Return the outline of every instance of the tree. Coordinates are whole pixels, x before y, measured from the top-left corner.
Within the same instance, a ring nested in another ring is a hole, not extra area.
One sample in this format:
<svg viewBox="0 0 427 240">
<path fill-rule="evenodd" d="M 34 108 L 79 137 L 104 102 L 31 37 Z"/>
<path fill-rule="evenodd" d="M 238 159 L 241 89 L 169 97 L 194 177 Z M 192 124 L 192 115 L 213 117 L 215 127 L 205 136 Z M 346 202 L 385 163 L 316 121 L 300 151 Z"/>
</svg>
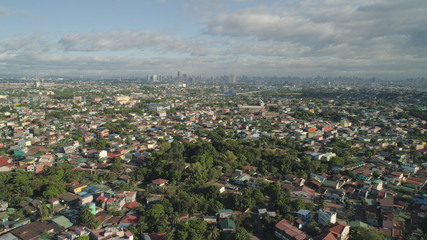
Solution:
<svg viewBox="0 0 427 240">
<path fill-rule="evenodd" d="M 79 237 L 78 237 L 74 240 L 90 240 L 90 237 L 88 236 L 81 236 Z"/>
<path fill-rule="evenodd" d="M 43 204 L 40 209 L 40 216 L 42 221 L 45 221 L 50 215 L 50 214 L 49 210 L 47 206 Z"/>
<path fill-rule="evenodd" d="M 88 203 L 84 208 L 79 214 L 77 218 L 78 221 L 83 224 L 87 226 L 89 226 L 90 223 L 94 222 L 94 220 L 95 216 L 92 213 L 90 209 Z"/>
<path fill-rule="evenodd" d="M 305 201 L 300 198 L 292 201 L 292 206 L 293 210 L 296 210 L 297 211 L 301 209 L 305 209 Z"/>
<path fill-rule="evenodd" d="M 207 230 L 208 234 L 207 235 L 207 239 L 212 240 L 220 239 L 219 238 L 220 234 L 220 232 L 221 234 L 220 229 L 215 226 L 214 226 Z"/>
<path fill-rule="evenodd" d="M 43 195 L 44 198 L 48 199 L 56 197 L 60 194 L 65 192 L 65 190 L 64 189 L 60 189 L 58 186 L 54 185 L 48 185 L 42 195 Z M 56 183 L 51 183 L 54 184 Z"/>
<path fill-rule="evenodd" d="M 349 240 L 363 240 L 367 239 L 372 240 L 387 240 L 390 238 L 383 233 L 375 229 L 370 227 L 368 228 L 359 227 L 351 231 L 350 235 Z"/>
<path fill-rule="evenodd" d="M 112 164 L 111 165 L 110 170 L 115 173 L 120 173 L 124 168 L 121 162 L 121 161 L 120 157 L 115 157 Z"/>
<path fill-rule="evenodd" d="M 347 220 L 349 221 L 353 219 L 354 215 L 354 208 L 352 203 L 350 202 L 348 202 L 347 206 L 346 204 L 347 212 Z"/>
<path fill-rule="evenodd" d="M 147 211 L 147 213 L 145 217 L 146 218 L 146 222 L 148 222 L 148 228 L 150 232 L 163 232 L 166 230 L 168 217 L 165 212 L 164 206 L 160 203 L 152 205 L 151 209 Z"/>
<path fill-rule="evenodd" d="M 345 160 L 343 158 L 335 156 L 334 158 L 333 156 L 331 160 L 330 160 L 332 164 L 343 166 L 345 164 Z"/>
<path fill-rule="evenodd" d="M 245 228 L 241 227 L 239 227 L 236 232 L 235 235 L 235 240 L 249 240 L 251 239 L 251 235 Z"/>
<path fill-rule="evenodd" d="M 319 197 L 319 201 L 318 203 L 319 209 L 321 209 L 325 208 L 326 204 L 324 200 L 324 197 L 322 193 Z"/>
</svg>

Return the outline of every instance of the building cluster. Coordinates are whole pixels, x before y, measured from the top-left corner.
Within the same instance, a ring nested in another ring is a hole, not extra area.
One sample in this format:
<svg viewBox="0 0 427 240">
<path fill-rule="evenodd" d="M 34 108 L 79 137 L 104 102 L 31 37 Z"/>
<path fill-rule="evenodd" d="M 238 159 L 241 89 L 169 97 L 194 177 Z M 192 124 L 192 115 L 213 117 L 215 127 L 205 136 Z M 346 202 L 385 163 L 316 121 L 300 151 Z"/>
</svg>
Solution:
<svg viewBox="0 0 427 240">
<path fill-rule="evenodd" d="M 283 190 L 289 191 L 293 199 L 299 199 L 316 204 L 316 211 L 302 209 L 294 213 L 294 220 L 281 219 L 275 226 L 275 236 L 279 239 L 348 239 L 351 227 L 373 227 L 393 238 L 403 238 L 405 234 L 416 237 L 422 236 L 421 224 L 427 211 L 427 196 L 424 192 L 427 176 L 427 164 L 421 161 L 426 155 L 426 139 L 418 138 L 412 134 L 426 134 L 426 121 L 415 117 L 395 118 L 396 114 L 403 112 L 406 106 L 374 105 L 362 102 L 348 102 L 344 105 L 338 100 L 320 101 L 291 98 L 276 99 L 269 97 L 255 101 L 249 98 L 241 97 L 233 90 L 223 91 L 215 87 L 214 94 L 206 94 L 194 91 L 187 94 L 182 88 L 170 89 L 166 87 L 146 92 L 131 91 L 127 94 L 96 97 L 88 90 L 88 96 L 57 100 L 44 92 L 37 97 L 8 97 L 6 92 L 1 95 L 0 107 L 8 110 L 0 111 L 0 149 L 6 150 L 0 157 L 0 172 L 24 171 L 39 174 L 47 167 L 67 162 L 72 165 L 75 171 L 87 171 L 93 174 L 100 174 L 118 158 L 125 169 L 114 184 L 129 183 L 131 169 L 143 167 L 145 158 L 158 149 L 160 141 L 172 141 L 195 142 L 199 140 L 211 141 L 205 133 L 221 127 L 245 141 L 263 138 L 275 138 L 299 143 L 305 150 L 299 155 L 324 163 L 333 162 L 330 173 L 314 172 L 307 176 L 285 175 L 281 184 Z M 0 201 L 0 222 L 6 234 L 1 239 L 34 239 L 47 232 L 55 233 L 56 239 L 73 239 L 79 236 L 89 236 L 94 239 L 133 239 L 133 234 L 127 229 L 137 223 L 139 219 L 135 209 L 142 206 L 148 206 L 164 198 L 163 194 L 151 194 L 142 202 L 137 200 L 138 191 L 121 191 L 108 184 L 97 184 L 86 180 L 68 183 L 68 192 L 48 200 L 53 210 L 49 221 L 24 219 L 9 222 L 8 218 L 17 208 L 10 208 L 7 202 Z M 276 181 L 275 176 L 268 176 L 257 173 L 257 167 L 247 165 L 231 174 L 224 174 L 214 183 L 219 189 L 221 194 L 238 194 L 244 188 L 259 188 L 262 181 Z M 234 209 L 221 209 L 216 216 L 199 216 L 207 222 L 217 224 L 223 232 L 233 232 L 237 229 L 233 219 Z M 92 230 L 78 224 L 77 217 L 81 208 L 88 205 L 100 224 L 100 229 Z M 314 219 L 322 229 L 319 235 L 312 237 L 302 230 Z M 337 139 L 345 144 L 339 151 L 355 153 L 340 161 L 334 148 Z M 20 207 L 35 212 L 41 203 L 34 200 L 21 203 Z M 259 218 L 276 216 L 274 209 L 260 208 L 257 213 Z M 168 179 L 156 179 L 151 182 L 152 187 L 164 188 L 168 186 Z M 327 121 L 326 112 L 331 110 L 339 113 L 339 119 Z M 101 138 L 107 142 L 109 146 L 93 147 Z M 147 234 L 146 239 L 161 239 L 162 234 Z M 119 111 L 119 109 L 139 108 L 142 113 Z M 125 211 L 123 216 L 114 216 L 111 211 Z M 190 215 L 181 215 L 180 220 L 187 219 Z M 158 76 L 152 75 L 150 79 L 155 80 Z"/>
</svg>

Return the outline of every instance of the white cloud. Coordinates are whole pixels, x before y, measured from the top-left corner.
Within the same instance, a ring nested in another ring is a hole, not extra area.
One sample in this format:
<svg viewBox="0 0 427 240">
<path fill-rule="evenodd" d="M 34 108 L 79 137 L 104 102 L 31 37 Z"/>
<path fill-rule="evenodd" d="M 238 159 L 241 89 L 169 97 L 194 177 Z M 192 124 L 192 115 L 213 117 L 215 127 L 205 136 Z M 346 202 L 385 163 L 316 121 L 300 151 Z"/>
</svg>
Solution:
<svg viewBox="0 0 427 240">
<path fill-rule="evenodd" d="M 368 1 L 357 4 L 349 1 L 334 1 L 330 0 L 324 1 L 305 0 L 300 2 L 295 2 L 294 8 L 284 8 L 259 6 L 223 13 L 207 21 L 208 28 L 206 34 L 233 38 L 240 37 L 255 37 L 258 42 L 272 41 L 284 44 L 298 46 L 305 49 L 311 49 L 311 52 L 304 51 L 305 56 L 317 56 L 322 53 L 326 56 L 351 56 L 341 47 L 345 46 L 354 53 L 354 57 L 363 57 L 364 53 L 369 57 L 375 57 L 372 53 L 372 48 L 384 49 L 385 44 L 389 53 L 397 54 L 389 57 L 400 57 L 398 52 L 405 51 L 409 47 L 421 46 L 417 51 L 408 50 L 408 55 L 421 51 L 425 53 L 427 31 L 424 26 L 427 21 L 427 15 L 421 13 L 427 12 L 427 2 L 422 0 L 408 2 L 404 1 Z M 266 50 L 266 56 L 271 54 Z"/>
<path fill-rule="evenodd" d="M 67 33 L 59 37 L 55 37 L 35 34 L 0 40 L 0 72 L 22 71 L 48 73 L 56 71 L 69 74 L 122 74 L 167 73 L 174 74 L 178 70 L 185 72 L 206 75 L 239 74 L 252 75 L 346 76 L 405 78 L 427 75 L 427 30 L 424 25 L 427 21 L 427 0 L 404 1 L 392 0 L 296 0 L 263 2 L 239 0 L 230 1 L 220 0 L 213 1 L 203 0 L 185 2 L 183 9 L 197 19 L 205 27 L 198 36 L 184 37 L 153 30 L 138 31 L 118 29 L 110 31 L 96 31 L 89 33 Z M 0 7 L 0 17 L 9 14 L 10 10 Z"/>
<path fill-rule="evenodd" d="M 0 17 L 2 17 L 10 15 L 10 10 L 7 8 L 3 6 L 0 6 Z"/>
</svg>

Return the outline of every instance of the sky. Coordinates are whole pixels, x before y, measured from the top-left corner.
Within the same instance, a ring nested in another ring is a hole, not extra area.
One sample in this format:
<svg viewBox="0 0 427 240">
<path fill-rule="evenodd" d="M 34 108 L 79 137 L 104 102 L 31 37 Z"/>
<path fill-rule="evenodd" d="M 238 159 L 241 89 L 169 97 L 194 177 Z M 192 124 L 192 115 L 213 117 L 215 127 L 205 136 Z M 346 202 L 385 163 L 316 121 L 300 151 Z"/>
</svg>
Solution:
<svg viewBox="0 0 427 240">
<path fill-rule="evenodd" d="M 0 5 L 0 75 L 36 76 L 93 76 L 97 77 L 124 76 L 143 77 L 148 74 L 177 75 L 178 71 L 192 75 L 212 76 L 229 75 L 266 76 L 288 76 L 311 77 L 319 75 L 327 77 L 350 76 L 367 78 L 400 79 L 427 77 L 427 0 L 421 0 L 262 0 L 41 0 L 1 0 Z"/>
</svg>

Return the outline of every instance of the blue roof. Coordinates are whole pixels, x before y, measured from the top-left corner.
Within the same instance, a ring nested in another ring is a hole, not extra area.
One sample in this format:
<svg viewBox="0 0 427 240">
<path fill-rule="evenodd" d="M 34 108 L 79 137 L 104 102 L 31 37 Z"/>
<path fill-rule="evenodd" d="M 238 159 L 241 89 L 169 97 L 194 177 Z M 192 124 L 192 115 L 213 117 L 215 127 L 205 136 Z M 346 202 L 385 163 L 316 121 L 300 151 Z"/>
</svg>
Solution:
<svg viewBox="0 0 427 240">
<path fill-rule="evenodd" d="M 82 195 L 82 198 L 86 198 L 91 196 L 93 195 L 89 193 L 87 195 L 86 193 L 83 197 Z"/>
<path fill-rule="evenodd" d="M 95 192 L 101 190 L 98 188 L 93 186 L 89 186 L 85 188 L 84 187 L 85 191 L 90 192 Z"/>
<path fill-rule="evenodd" d="M 232 214 L 232 210 L 230 209 L 225 209 L 217 211 L 220 213 L 218 214 L 225 213 L 230 213 L 231 212 Z"/>
<path fill-rule="evenodd" d="M 306 215 L 310 214 L 310 210 L 302 209 L 300 209 L 297 213 L 300 215 L 306 216 Z"/>
<path fill-rule="evenodd" d="M 89 194 L 87 192 L 83 191 L 78 193 L 77 194 L 77 195 L 82 196 L 87 195 L 85 194 Z"/>
</svg>

